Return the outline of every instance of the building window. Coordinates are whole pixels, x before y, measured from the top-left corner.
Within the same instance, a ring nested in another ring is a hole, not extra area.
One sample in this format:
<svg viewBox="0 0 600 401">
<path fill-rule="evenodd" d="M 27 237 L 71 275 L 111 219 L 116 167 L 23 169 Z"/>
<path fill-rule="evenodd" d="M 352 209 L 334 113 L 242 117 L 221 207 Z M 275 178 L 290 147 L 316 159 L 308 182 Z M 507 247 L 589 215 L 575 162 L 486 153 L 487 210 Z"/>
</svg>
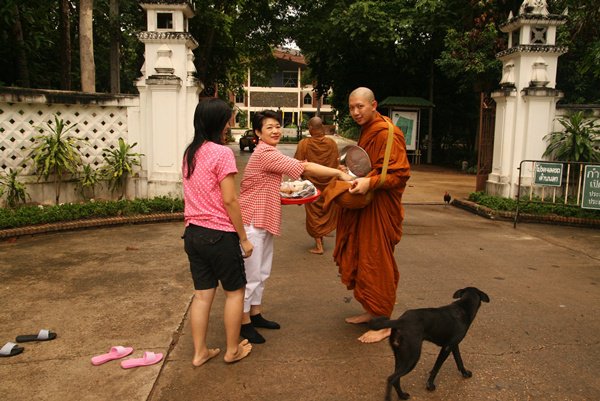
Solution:
<svg viewBox="0 0 600 401">
<path fill-rule="evenodd" d="M 520 31 L 518 30 L 516 30 L 512 32 L 512 47 L 515 47 L 519 45 Z"/>
<path fill-rule="evenodd" d="M 330 100 L 327 93 L 325 93 L 322 98 L 322 103 L 323 105 L 327 105 L 330 104 Z"/>
<path fill-rule="evenodd" d="M 533 44 L 542 44 L 542 45 L 546 44 L 546 41 L 547 27 L 532 27 L 531 30 L 531 38 L 530 43 Z"/>
<path fill-rule="evenodd" d="M 157 15 L 157 29 L 173 29 L 173 14 L 171 13 L 158 12 Z"/>
<path fill-rule="evenodd" d="M 245 96 L 244 92 L 237 92 L 235 96 L 235 103 L 244 103 L 244 100 Z"/>
<path fill-rule="evenodd" d="M 297 71 L 283 71 L 283 86 L 286 87 L 297 87 L 298 85 L 298 75 Z"/>
<path fill-rule="evenodd" d="M 305 105 L 312 105 L 312 98 L 310 94 L 308 93 L 304 96 L 303 103 Z"/>
</svg>

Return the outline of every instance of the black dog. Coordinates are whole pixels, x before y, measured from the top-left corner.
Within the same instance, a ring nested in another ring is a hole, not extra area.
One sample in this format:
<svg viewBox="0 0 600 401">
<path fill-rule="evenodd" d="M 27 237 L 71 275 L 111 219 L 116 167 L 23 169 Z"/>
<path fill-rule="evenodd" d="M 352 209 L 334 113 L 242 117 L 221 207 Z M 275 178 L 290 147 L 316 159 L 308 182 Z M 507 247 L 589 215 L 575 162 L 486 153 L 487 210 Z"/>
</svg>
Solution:
<svg viewBox="0 0 600 401">
<path fill-rule="evenodd" d="M 442 347 L 426 384 L 427 389 L 431 391 L 435 390 L 434 380 L 439 370 L 452 351 L 458 369 L 465 378 L 471 377 L 472 373 L 465 369 L 460 353 L 459 344 L 465 336 L 476 315 L 481 303 L 490 301 L 489 296 L 475 287 L 468 287 L 454 292 L 453 298 L 461 298 L 449 305 L 437 308 L 427 308 L 408 310 L 396 320 L 390 320 L 385 317 L 379 317 L 370 321 L 369 328 L 376 330 L 387 328 L 392 328 L 389 341 L 394 353 L 395 361 L 395 371 L 387 380 L 385 400 L 391 400 L 391 387 L 394 387 L 400 399 L 408 400 L 409 394 L 402 391 L 400 384 L 400 378 L 412 371 L 419 359 L 421 352 L 422 342 L 426 340 Z"/>
</svg>

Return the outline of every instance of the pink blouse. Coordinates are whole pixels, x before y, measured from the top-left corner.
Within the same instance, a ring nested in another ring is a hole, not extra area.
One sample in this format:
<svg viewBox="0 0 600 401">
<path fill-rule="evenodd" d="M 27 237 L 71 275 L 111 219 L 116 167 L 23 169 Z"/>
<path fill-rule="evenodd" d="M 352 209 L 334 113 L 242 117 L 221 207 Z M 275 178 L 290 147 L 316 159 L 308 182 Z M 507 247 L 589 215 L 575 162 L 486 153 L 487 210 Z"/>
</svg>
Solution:
<svg viewBox="0 0 600 401">
<path fill-rule="evenodd" d="M 236 231 L 224 206 L 220 187 L 220 183 L 228 174 L 234 174 L 238 172 L 233 151 L 228 147 L 207 141 L 197 151 L 195 157 L 195 168 L 190 178 L 185 178 L 187 169 L 185 158 L 182 170 L 183 171 L 184 207 L 184 218 L 186 226 L 192 224 L 212 229 L 231 232 Z"/>
</svg>

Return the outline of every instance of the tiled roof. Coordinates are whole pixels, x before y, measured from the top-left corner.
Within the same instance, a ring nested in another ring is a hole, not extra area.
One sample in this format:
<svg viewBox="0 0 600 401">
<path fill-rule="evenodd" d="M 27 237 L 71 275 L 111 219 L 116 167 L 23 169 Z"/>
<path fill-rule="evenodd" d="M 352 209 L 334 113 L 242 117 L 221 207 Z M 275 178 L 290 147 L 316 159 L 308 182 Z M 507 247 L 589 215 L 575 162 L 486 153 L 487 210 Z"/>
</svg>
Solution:
<svg viewBox="0 0 600 401">
<path fill-rule="evenodd" d="M 277 48 L 273 50 L 273 54 L 275 58 L 292 62 L 297 64 L 306 65 L 306 62 L 304 57 L 299 50 L 287 49 L 281 48 Z"/>
</svg>

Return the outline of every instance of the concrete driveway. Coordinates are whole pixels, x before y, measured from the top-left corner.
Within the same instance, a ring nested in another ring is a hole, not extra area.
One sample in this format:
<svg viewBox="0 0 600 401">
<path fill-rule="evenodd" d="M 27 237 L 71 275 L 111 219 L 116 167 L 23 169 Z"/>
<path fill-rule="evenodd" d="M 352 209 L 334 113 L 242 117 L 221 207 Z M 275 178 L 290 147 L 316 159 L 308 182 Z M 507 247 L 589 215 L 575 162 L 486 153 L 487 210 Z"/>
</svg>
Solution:
<svg viewBox="0 0 600 401">
<path fill-rule="evenodd" d="M 261 330 L 268 342 L 255 346 L 249 358 L 230 366 L 218 358 L 197 369 L 191 366 L 192 345 L 187 313 L 193 290 L 181 238 L 182 222 L 123 226 L 25 237 L 0 242 L 0 346 L 17 335 L 36 333 L 42 327 L 58 332 L 57 340 L 25 344 L 24 354 L 0 360 L 0 398 L 4 400 L 156 400 L 382 400 L 386 377 L 393 371 L 393 358 L 387 342 L 366 345 L 355 340 L 365 328 L 343 323 L 344 317 L 360 312 L 360 306 L 340 282 L 331 255 L 334 238 L 325 238 L 326 255 L 318 256 L 306 252 L 313 243 L 304 230 L 304 210 L 298 206 L 285 206 L 282 236 L 276 239 L 273 272 L 265 294 L 265 315 L 283 324 L 280 331 Z M 466 367 L 474 372 L 471 379 L 463 379 L 450 359 L 441 369 L 433 394 L 425 389 L 425 381 L 437 354 L 437 347 L 425 343 L 420 363 L 401 382 L 414 400 L 600 400 L 600 359 L 598 306 L 600 302 L 600 232 L 591 229 L 546 225 L 520 224 L 515 230 L 510 222 L 487 220 L 457 208 L 440 204 L 445 189 L 457 197 L 472 190 L 474 177 L 416 168 L 406 193 L 406 218 L 403 238 L 395 253 L 401 272 L 395 316 L 410 308 L 436 306 L 449 303 L 455 289 L 475 285 L 489 294 L 492 302 L 483 305 L 461 348 Z M 164 362 L 152 366 L 126 370 L 115 361 L 97 367 L 90 364 L 90 357 L 106 352 L 113 345 L 134 346 L 133 358 L 147 351 L 164 353 Z M 218 292 L 210 321 L 209 338 L 212 346 L 225 347 L 222 318 L 223 296 Z M 241 168 L 249 155 L 234 148 Z M 291 145 L 284 145 L 286 152 L 293 152 Z"/>
</svg>

